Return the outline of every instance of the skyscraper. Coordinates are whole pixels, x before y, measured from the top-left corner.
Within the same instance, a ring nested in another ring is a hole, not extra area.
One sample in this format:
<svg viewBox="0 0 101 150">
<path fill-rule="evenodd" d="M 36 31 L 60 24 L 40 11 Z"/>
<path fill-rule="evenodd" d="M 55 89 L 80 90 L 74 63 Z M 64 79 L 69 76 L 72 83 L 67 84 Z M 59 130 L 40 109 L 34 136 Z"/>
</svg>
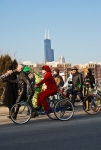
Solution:
<svg viewBox="0 0 101 150">
<path fill-rule="evenodd" d="M 59 63 L 65 63 L 65 58 L 61 55 L 59 59 Z"/>
<path fill-rule="evenodd" d="M 46 35 L 46 31 L 45 31 L 44 44 L 44 56 L 45 62 L 50 62 L 54 61 L 54 51 L 55 50 L 51 49 L 51 42 L 49 34 L 49 29 L 48 31 L 48 36 Z"/>
</svg>

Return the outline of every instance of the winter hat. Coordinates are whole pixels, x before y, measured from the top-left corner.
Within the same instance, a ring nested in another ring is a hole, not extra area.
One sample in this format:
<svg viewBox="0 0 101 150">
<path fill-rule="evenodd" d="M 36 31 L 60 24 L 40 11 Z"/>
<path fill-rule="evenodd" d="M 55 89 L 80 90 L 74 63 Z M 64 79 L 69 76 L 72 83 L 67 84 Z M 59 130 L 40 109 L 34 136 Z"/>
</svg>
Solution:
<svg viewBox="0 0 101 150">
<path fill-rule="evenodd" d="M 74 66 L 70 69 L 73 70 L 77 70 L 79 69 L 75 66 Z"/>
<path fill-rule="evenodd" d="M 30 72 L 30 68 L 27 66 L 26 65 L 23 69 L 23 72 Z"/>
<path fill-rule="evenodd" d="M 51 70 L 49 66 L 48 65 L 44 65 L 42 68 L 42 70 L 46 70 L 47 72 L 51 72 Z"/>
</svg>

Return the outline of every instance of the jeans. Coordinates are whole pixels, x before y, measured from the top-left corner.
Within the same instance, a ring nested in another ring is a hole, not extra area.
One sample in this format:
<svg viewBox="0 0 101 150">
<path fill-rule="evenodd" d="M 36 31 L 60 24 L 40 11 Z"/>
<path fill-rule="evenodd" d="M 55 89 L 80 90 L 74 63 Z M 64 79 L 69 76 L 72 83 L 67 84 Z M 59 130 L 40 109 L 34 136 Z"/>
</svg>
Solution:
<svg viewBox="0 0 101 150">
<path fill-rule="evenodd" d="M 78 91 L 72 93 L 72 103 L 74 106 L 75 100 L 77 96 L 78 95 L 83 102 L 84 98 L 82 92 L 83 91 L 77 92 Z"/>
</svg>

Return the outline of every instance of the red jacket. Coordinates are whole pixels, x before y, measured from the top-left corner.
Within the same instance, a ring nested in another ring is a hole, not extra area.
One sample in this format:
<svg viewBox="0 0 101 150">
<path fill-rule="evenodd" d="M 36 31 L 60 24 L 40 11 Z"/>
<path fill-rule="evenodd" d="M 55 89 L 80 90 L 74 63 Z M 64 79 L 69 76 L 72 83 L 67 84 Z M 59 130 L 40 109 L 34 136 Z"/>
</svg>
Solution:
<svg viewBox="0 0 101 150">
<path fill-rule="evenodd" d="M 58 89 L 56 83 L 51 73 L 52 72 L 46 72 L 46 73 L 43 80 L 41 81 L 37 84 L 38 86 L 43 84 L 44 82 L 47 87 L 47 89 L 56 89 L 57 92 Z"/>
</svg>

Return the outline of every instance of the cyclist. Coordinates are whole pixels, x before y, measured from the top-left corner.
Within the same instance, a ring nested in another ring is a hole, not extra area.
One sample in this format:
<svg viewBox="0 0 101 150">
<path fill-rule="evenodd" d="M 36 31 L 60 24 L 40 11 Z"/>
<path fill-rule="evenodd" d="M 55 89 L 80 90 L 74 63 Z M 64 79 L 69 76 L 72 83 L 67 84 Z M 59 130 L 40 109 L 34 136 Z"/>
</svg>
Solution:
<svg viewBox="0 0 101 150">
<path fill-rule="evenodd" d="M 35 83 L 35 75 L 31 73 L 29 66 L 24 66 L 23 69 L 23 71 L 27 76 L 29 80 L 31 85 L 31 89 L 34 95 L 35 91 L 34 87 Z M 26 89 L 28 90 L 28 88 Z M 28 85 L 27 84 L 27 86 L 28 86 Z M 29 91 L 27 91 L 27 92 L 28 92 Z"/>
<path fill-rule="evenodd" d="M 44 77 L 39 83 L 35 85 L 35 88 L 43 84 L 47 85 L 46 86 L 46 88 L 38 94 L 38 102 L 37 100 L 38 109 L 36 110 L 40 110 L 43 105 L 45 111 L 44 114 L 48 114 L 52 112 L 52 111 L 47 101 L 47 98 L 52 95 L 56 93 L 58 89 L 57 88 L 56 82 L 55 81 L 51 73 L 51 70 L 49 66 L 48 65 L 44 65 L 42 68 L 42 73 Z"/>
<path fill-rule="evenodd" d="M 18 65 L 16 70 L 17 70 L 18 73 L 17 78 L 18 79 L 12 80 L 8 80 L 8 82 L 15 83 L 19 84 L 18 85 L 18 97 L 16 101 L 16 102 L 20 102 L 18 101 L 22 100 L 26 101 L 27 100 L 27 96 L 30 95 L 32 98 L 33 92 L 30 81 L 27 74 L 23 71 L 24 66 L 20 64 L 21 65 Z M 14 114 L 14 118 L 16 119 L 19 109 L 18 107 L 16 111 Z"/>
<path fill-rule="evenodd" d="M 41 92 L 42 88 L 42 84 L 40 87 L 39 85 L 36 89 L 35 87 L 35 92 L 32 98 L 32 103 L 34 108 L 35 108 L 39 107 L 37 106 L 38 94 Z M 40 74 L 38 72 L 34 71 L 35 80 L 35 84 L 37 84 L 42 80 Z"/>
<path fill-rule="evenodd" d="M 75 66 L 71 68 L 72 72 L 72 104 L 74 105 L 77 94 L 83 102 L 84 97 L 83 99 L 83 96 L 82 92 L 83 90 L 83 86 L 82 88 L 83 84 L 83 79 L 82 74 L 78 72 L 78 68 Z"/>
<path fill-rule="evenodd" d="M 85 109 L 87 110 L 85 111 L 89 111 L 89 103 L 93 97 L 92 96 L 93 91 L 94 89 L 95 83 L 95 79 L 92 73 L 92 71 L 89 67 L 89 69 L 87 69 L 87 74 L 85 78 L 84 79 L 84 86 L 85 84 L 84 89 L 84 95 L 87 96 L 86 99 L 86 104 L 85 102 L 86 107 Z"/>
<path fill-rule="evenodd" d="M 95 84 L 95 79 L 92 73 L 92 70 L 91 69 L 87 69 L 87 74 L 85 78 L 84 79 L 84 83 L 88 85 L 89 85 L 89 90 L 91 90 L 91 92 L 94 88 Z"/>
<path fill-rule="evenodd" d="M 63 89 L 66 89 L 66 97 L 70 98 L 69 97 L 69 95 L 72 94 L 72 69 L 69 74 L 69 76 L 66 81 L 63 87 Z"/>
<path fill-rule="evenodd" d="M 62 87 L 64 84 L 64 82 L 62 76 L 59 75 L 59 71 L 61 71 L 57 68 L 56 67 L 53 71 L 53 76 L 55 80 L 57 86 L 58 86 Z"/>
</svg>

